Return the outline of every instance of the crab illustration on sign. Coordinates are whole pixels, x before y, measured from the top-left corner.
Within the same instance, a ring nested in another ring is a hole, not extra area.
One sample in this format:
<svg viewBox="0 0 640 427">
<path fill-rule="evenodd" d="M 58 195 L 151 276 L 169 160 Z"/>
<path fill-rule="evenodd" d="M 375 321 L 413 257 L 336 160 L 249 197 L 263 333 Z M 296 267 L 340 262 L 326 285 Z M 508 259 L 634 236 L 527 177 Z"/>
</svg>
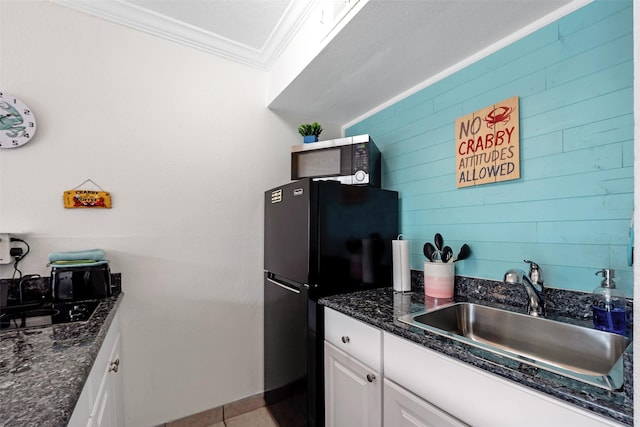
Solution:
<svg viewBox="0 0 640 427">
<path fill-rule="evenodd" d="M 513 109 L 509 107 L 505 106 L 500 106 L 495 108 L 487 114 L 484 120 L 486 123 L 488 128 L 493 128 L 496 124 L 500 123 L 507 124 L 510 120 Z"/>
</svg>

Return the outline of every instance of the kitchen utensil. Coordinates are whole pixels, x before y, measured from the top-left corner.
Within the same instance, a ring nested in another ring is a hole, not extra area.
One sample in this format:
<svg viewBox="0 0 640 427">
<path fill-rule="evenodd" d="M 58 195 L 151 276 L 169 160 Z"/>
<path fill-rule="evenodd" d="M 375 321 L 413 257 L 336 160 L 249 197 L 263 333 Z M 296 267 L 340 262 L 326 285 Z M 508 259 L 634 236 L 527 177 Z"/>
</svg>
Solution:
<svg viewBox="0 0 640 427">
<path fill-rule="evenodd" d="M 426 258 L 430 261 L 432 261 L 433 256 L 435 251 L 436 251 L 435 247 L 429 242 L 425 243 L 425 244 L 423 248 L 423 252 Z"/>
<path fill-rule="evenodd" d="M 434 239 L 435 245 L 438 250 L 442 251 L 443 247 L 443 238 L 441 234 L 440 233 L 436 233 L 434 237 Z"/>
<path fill-rule="evenodd" d="M 471 250 L 469 246 L 465 243 L 466 244 L 463 244 L 454 262 L 459 261 L 465 259 L 470 256 L 471 252 Z"/>
<path fill-rule="evenodd" d="M 445 246 L 442 250 L 441 258 L 442 262 L 448 263 L 452 258 L 453 256 L 453 251 L 451 247 L 447 246 Z"/>
</svg>

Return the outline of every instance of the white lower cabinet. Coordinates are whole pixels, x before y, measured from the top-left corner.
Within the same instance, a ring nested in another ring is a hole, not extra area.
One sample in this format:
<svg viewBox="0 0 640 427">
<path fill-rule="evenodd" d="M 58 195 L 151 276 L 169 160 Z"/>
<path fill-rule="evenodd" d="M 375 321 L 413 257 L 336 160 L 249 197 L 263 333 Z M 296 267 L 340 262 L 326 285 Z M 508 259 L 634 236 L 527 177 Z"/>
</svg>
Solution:
<svg viewBox="0 0 640 427">
<path fill-rule="evenodd" d="M 389 380 L 385 378 L 383 392 L 384 397 L 383 414 L 383 425 L 390 427 L 464 427 L 468 425 L 460 421 L 431 404 L 413 394 Z"/>
<path fill-rule="evenodd" d="M 381 330 L 325 307 L 325 414 L 327 427 L 356 426 L 377 427 L 383 425 L 387 427 L 460 427 L 464 426 L 485 427 L 504 427 L 577 426 L 585 427 L 622 426 L 618 423 L 457 360 L 398 336 Z"/>
<path fill-rule="evenodd" d="M 124 425 L 124 420 L 122 394 L 122 380 L 119 314 L 116 313 L 86 381 L 68 425 L 70 427 L 120 427 Z"/>
<path fill-rule="evenodd" d="M 111 353 L 101 379 L 100 384 L 90 417 L 88 425 L 98 427 L 118 427 L 123 426 L 122 389 L 122 374 L 120 370 L 120 342 L 119 332 L 115 344 L 112 348 Z"/>
<path fill-rule="evenodd" d="M 331 344 L 325 341 L 324 345 L 325 363 L 325 426 L 330 427 L 374 427 L 381 426 L 382 384 L 380 373 L 363 364 Z"/>
<path fill-rule="evenodd" d="M 378 329 L 333 310 L 325 309 L 324 375 L 325 379 L 325 426 L 330 427 L 380 427 L 382 423 L 382 378 L 381 374 L 382 362 L 382 332 Z"/>
</svg>

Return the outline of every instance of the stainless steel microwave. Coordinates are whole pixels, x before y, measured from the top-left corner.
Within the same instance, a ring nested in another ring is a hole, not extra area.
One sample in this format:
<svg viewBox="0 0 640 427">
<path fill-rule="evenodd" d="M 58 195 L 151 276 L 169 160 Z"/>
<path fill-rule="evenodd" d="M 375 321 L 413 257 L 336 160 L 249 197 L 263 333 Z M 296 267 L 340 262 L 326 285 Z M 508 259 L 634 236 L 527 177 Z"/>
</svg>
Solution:
<svg viewBox="0 0 640 427">
<path fill-rule="evenodd" d="M 351 137 L 302 144 L 291 147 L 291 179 L 296 180 L 306 178 L 311 178 L 315 180 L 335 180 L 345 184 L 367 184 L 373 187 L 380 188 L 381 184 L 381 159 L 380 152 L 374 142 L 369 135 L 360 135 Z"/>
</svg>

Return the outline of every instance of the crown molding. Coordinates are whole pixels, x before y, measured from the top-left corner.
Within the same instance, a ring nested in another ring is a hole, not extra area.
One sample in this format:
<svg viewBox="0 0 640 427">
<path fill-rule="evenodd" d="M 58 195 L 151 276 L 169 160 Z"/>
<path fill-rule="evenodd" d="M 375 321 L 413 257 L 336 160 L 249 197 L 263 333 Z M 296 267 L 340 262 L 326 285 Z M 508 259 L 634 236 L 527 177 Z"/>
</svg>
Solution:
<svg viewBox="0 0 640 427">
<path fill-rule="evenodd" d="M 299 29 L 317 1 L 294 0 L 290 3 L 285 12 L 261 49 L 256 49 L 221 36 L 216 34 L 121 0 L 50 0 L 51 2 L 64 6 L 140 31 L 256 68 L 266 71 L 282 52 L 287 44 Z"/>
</svg>

